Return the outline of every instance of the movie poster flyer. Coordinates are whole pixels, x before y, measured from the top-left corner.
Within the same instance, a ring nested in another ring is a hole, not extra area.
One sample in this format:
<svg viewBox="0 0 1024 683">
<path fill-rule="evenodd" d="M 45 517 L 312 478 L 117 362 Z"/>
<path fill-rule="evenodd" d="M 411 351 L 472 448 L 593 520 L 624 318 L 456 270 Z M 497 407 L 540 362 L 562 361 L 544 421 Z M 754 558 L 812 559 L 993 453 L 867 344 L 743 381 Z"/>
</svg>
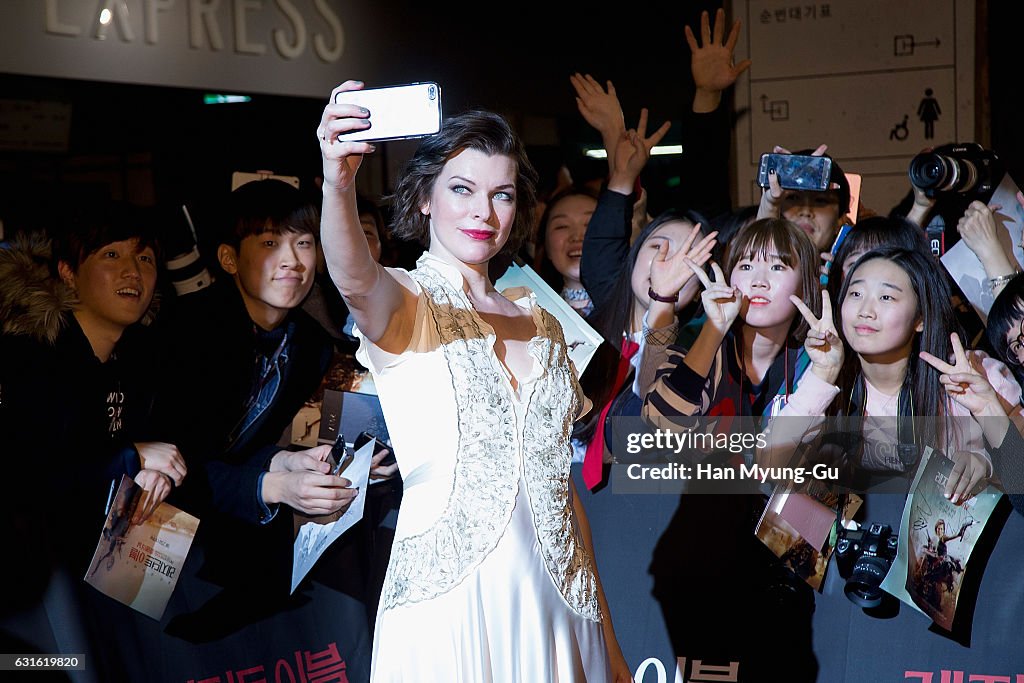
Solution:
<svg viewBox="0 0 1024 683">
<path fill-rule="evenodd" d="M 908 500 L 909 514 L 909 528 L 900 530 L 907 535 L 909 552 L 906 588 L 911 598 L 936 624 L 948 631 L 952 628 L 963 578 L 971 553 L 1002 493 L 990 486 L 960 505 L 951 502 L 944 496 L 944 489 L 955 463 L 938 451 L 932 451 L 926 462 L 922 463 L 922 472 Z"/>
<path fill-rule="evenodd" d="M 159 505 L 150 517 L 139 525 L 132 522 L 135 511 L 146 494 L 145 490 L 125 474 L 113 499 L 95 552 L 84 580 L 106 595 L 154 619 L 160 619 L 172 593 L 198 528 L 199 519 L 166 503 Z"/>
</svg>

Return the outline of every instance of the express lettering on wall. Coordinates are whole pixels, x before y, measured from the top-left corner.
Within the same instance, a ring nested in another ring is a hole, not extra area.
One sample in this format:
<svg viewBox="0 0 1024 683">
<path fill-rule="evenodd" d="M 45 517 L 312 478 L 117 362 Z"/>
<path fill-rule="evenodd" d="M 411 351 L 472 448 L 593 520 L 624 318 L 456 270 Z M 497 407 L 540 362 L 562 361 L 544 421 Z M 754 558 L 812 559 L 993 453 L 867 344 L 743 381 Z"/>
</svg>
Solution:
<svg viewBox="0 0 1024 683">
<path fill-rule="evenodd" d="M 231 51 L 237 54 L 260 56 L 269 55 L 292 61 L 310 52 L 327 65 L 338 62 L 344 50 L 345 37 L 342 22 L 328 0 L 91 0 L 87 3 L 76 0 L 45 0 L 44 11 L 45 32 L 49 35 L 80 39 L 129 43 L 143 42 L 152 46 L 160 46 L 169 33 L 186 36 L 188 49 L 214 52 Z"/>
</svg>

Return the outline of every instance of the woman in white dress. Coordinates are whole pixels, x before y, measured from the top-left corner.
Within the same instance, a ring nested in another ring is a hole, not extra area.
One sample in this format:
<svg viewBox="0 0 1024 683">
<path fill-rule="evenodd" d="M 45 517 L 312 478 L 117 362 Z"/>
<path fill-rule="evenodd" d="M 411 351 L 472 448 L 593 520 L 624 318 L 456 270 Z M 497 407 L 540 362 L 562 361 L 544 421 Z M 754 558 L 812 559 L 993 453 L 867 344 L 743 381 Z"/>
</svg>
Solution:
<svg viewBox="0 0 1024 683">
<path fill-rule="evenodd" d="M 617 681 L 633 680 L 616 640 L 596 571 L 586 517 L 569 478 L 571 426 L 586 407 L 558 322 L 538 305 L 527 289 L 497 293 L 488 274 L 492 258 L 514 254 L 527 234 L 534 207 L 536 176 L 520 142 L 502 117 L 484 112 L 471 112 L 447 119 L 440 133 L 423 141 L 396 189 L 394 231 L 401 237 L 420 239 L 428 248 L 413 271 L 380 267 L 371 257 L 356 212 L 355 177 L 363 155 L 374 151 L 373 144 L 338 141 L 338 134 L 367 128 L 370 112 L 356 106 L 333 104 L 337 92 L 362 88 L 361 82 L 347 81 L 333 92 L 317 131 L 324 162 L 322 240 L 330 273 L 356 320 L 360 342 L 359 358 L 373 373 L 406 487 L 377 618 L 371 677 L 373 681 Z"/>
</svg>

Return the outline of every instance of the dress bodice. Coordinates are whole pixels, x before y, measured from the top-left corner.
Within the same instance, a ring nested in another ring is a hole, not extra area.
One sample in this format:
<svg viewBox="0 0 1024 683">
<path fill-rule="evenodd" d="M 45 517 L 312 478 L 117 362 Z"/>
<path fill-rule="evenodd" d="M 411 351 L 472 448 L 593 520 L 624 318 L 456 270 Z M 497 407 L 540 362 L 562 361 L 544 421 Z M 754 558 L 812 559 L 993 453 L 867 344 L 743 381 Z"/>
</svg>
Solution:
<svg viewBox="0 0 1024 683">
<path fill-rule="evenodd" d="M 538 305 L 529 290 L 510 290 L 505 294 L 532 313 L 538 334 L 526 344 L 534 366 L 515 392 L 507 371 L 494 352 L 494 330 L 476 312 L 463 289 L 462 276 L 455 268 L 426 253 L 410 275 L 419 289 L 417 322 L 410 346 L 400 355 L 387 354 L 362 338 L 359 359 L 373 371 L 406 488 L 380 609 L 428 600 L 452 589 L 467 577 L 497 545 L 513 516 L 520 487 L 524 485 L 538 542 L 548 574 L 567 604 L 580 615 L 596 621 L 601 619 L 593 562 L 578 531 L 569 490 L 572 424 L 584 400 L 557 320 Z"/>
</svg>

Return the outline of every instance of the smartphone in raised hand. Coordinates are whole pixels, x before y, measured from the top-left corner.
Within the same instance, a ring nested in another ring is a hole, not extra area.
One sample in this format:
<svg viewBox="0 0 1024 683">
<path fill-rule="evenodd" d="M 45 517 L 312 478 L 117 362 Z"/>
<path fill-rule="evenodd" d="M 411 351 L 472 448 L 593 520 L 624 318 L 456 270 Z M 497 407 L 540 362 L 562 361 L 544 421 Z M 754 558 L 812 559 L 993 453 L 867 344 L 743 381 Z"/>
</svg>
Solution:
<svg viewBox="0 0 1024 683">
<path fill-rule="evenodd" d="M 830 187 L 832 162 L 829 157 L 804 155 L 770 153 L 761 155 L 758 174 L 758 184 L 765 188 L 769 187 L 769 173 L 773 170 L 777 175 L 780 186 L 785 189 L 813 191 L 827 191 Z"/>
<path fill-rule="evenodd" d="M 338 135 L 339 141 L 383 141 L 423 137 L 437 133 L 440 129 L 442 115 L 440 87 L 434 81 L 385 87 L 339 92 L 335 98 L 335 103 L 355 104 L 369 110 L 370 128 Z"/>
</svg>

